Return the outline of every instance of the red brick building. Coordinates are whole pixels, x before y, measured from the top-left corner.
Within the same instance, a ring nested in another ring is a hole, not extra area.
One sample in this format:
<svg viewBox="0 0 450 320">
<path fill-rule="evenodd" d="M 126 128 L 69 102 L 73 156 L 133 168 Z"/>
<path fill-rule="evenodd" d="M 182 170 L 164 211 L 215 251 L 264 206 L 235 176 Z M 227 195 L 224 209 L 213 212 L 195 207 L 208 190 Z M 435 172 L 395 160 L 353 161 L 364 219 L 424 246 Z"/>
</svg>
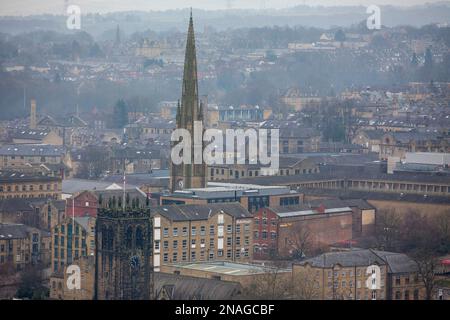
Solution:
<svg viewBox="0 0 450 320">
<path fill-rule="evenodd" d="M 88 191 L 84 191 L 80 193 L 71 198 L 67 199 L 66 204 L 66 216 L 70 218 L 73 214 L 76 217 L 87 217 L 85 216 L 95 217 L 97 216 L 98 202 L 98 197 L 93 193 Z"/>
<path fill-rule="evenodd" d="M 254 259 L 269 259 L 272 257 L 291 257 L 304 254 L 304 248 L 312 250 L 331 245 L 337 242 L 349 240 L 353 238 L 353 211 L 344 201 L 323 200 L 320 204 L 317 200 L 314 204 L 305 204 L 293 206 L 260 208 L 254 215 Z"/>
</svg>

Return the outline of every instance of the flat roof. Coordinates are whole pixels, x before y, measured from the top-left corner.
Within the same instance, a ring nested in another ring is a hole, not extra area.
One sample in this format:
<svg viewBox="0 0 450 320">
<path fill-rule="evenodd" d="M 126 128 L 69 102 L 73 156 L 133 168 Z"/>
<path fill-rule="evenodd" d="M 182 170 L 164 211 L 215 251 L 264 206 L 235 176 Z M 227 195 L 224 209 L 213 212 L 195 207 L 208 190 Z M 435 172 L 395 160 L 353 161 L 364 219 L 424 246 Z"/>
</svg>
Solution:
<svg viewBox="0 0 450 320">
<path fill-rule="evenodd" d="M 168 265 L 170 266 L 178 268 L 196 270 L 200 271 L 217 273 L 225 275 L 236 275 L 241 276 L 266 273 L 273 268 L 273 267 L 256 264 L 248 264 L 231 262 L 223 261 L 217 261 L 213 262 L 208 262 L 186 263 L 177 263 Z M 279 269 L 279 272 L 291 272 L 291 269 Z"/>
</svg>

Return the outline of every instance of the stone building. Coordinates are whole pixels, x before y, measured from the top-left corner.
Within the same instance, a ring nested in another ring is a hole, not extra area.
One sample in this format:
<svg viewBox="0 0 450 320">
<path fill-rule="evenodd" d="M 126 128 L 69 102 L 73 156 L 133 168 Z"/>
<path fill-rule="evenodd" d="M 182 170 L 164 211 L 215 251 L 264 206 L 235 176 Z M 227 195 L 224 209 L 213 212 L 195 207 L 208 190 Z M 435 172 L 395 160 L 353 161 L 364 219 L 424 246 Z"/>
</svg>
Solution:
<svg viewBox="0 0 450 320">
<path fill-rule="evenodd" d="M 49 263 L 50 241 L 49 233 L 40 231 L 39 229 L 30 227 L 22 224 L 0 223 L 0 269 L 4 268 L 18 271 L 23 269 L 28 265 L 40 263 L 46 265 Z"/>
<path fill-rule="evenodd" d="M 16 171 L 0 171 L 0 199 L 23 198 L 46 198 L 61 199 L 61 189 L 62 181 L 61 177 L 56 177 L 28 174 Z"/>
<path fill-rule="evenodd" d="M 190 205 L 164 206 L 156 207 L 152 212 L 154 231 L 154 261 L 155 271 L 159 271 L 162 265 L 179 262 L 214 261 L 218 260 L 237 261 L 252 261 L 252 215 L 238 203 L 220 203 L 218 204 Z"/>
<path fill-rule="evenodd" d="M 315 292 L 315 299 L 324 300 L 389 300 L 393 299 L 410 300 L 418 300 L 424 298 L 423 286 L 417 274 L 417 267 L 411 259 L 403 254 L 370 250 L 355 250 L 327 253 L 293 264 L 293 278 L 303 275 L 314 284 Z"/>
</svg>

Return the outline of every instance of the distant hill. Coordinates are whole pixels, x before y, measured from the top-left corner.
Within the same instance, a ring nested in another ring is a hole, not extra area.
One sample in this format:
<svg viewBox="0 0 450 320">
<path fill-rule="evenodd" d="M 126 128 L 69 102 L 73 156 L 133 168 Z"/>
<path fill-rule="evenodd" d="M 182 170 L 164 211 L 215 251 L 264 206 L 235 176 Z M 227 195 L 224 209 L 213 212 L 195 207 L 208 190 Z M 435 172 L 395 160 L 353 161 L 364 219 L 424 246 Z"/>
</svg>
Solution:
<svg viewBox="0 0 450 320">
<path fill-rule="evenodd" d="M 287 25 L 291 26 L 298 25 L 311 27 L 326 28 L 337 26 L 348 26 L 359 23 L 367 18 L 366 7 L 361 6 L 318 7 L 297 6 L 288 9 L 246 10 L 215 10 L 211 11 L 195 10 L 196 28 L 201 31 L 207 26 L 220 30 L 231 28 L 257 27 L 278 25 L 283 26 Z M 173 29 L 184 30 L 188 19 L 188 9 L 180 10 L 154 11 L 129 11 L 101 14 L 92 14 L 84 15 L 82 19 L 82 29 L 96 37 L 107 31 L 115 28 L 118 23 L 123 31 L 128 34 L 149 29 L 160 31 Z M 417 27 L 433 23 L 450 23 L 450 2 L 442 2 L 438 3 L 406 7 L 381 6 L 381 23 L 386 26 L 410 25 Z M 13 34 L 37 30 L 53 30 L 61 32 L 65 30 L 66 17 L 62 15 L 34 15 L 23 17 L 0 17 L 0 32 Z"/>
</svg>

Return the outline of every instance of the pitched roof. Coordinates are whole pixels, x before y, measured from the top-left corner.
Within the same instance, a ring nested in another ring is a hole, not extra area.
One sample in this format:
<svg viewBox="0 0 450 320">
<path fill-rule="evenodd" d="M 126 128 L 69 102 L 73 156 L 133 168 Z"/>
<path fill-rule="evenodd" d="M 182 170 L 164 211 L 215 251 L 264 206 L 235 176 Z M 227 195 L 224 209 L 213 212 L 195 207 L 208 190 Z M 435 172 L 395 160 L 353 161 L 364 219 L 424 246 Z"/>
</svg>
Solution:
<svg viewBox="0 0 450 320">
<path fill-rule="evenodd" d="M 25 225 L 21 224 L 6 224 L 0 223 L 0 240 L 9 239 L 19 239 L 26 238 L 28 233 L 29 229 L 30 228 Z"/>
<path fill-rule="evenodd" d="M 234 216 L 236 218 L 251 218 L 252 216 L 240 203 L 216 203 L 214 204 L 200 204 L 176 205 L 160 206 L 153 209 L 153 214 L 159 214 L 173 221 L 205 220 L 214 215 L 221 212 Z"/>
<path fill-rule="evenodd" d="M 156 272 L 154 275 L 154 289 L 158 295 L 163 288 L 170 295 L 169 299 L 176 300 L 190 300 L 194 299 L 209 300 L 227 300 L 237 297 L 242 291 L 242 287 L 239 283 L 205 278 L 200 278 Z"/>
<path fill-rule="evenodd" d="M 338 264 L 344 267 L 365 266 L 371 265 L 375 263 L 379 265 L 388 265 L 388 273 L 409 273 L 417 271 L 417 265 L 414 260 L 409 257 L 405 254 L 367 249 L 363 250 L 359 249 L 340 252 L 330 252 L 296 263 L 300 265 L 304 265 L 307 263 L 315 267 L 330 268 L 337 264 Z"/>
<path fill-rule="evenodd" d="M 61 146 L 50 145 L 46 144 L 19 144 L 15 145 L 6 145 L 0 147 L 0 155 L 9 156 L 48 156 L 46 157 L 55 156 L 62 156 L 65 152 L 65 148 Z"/>
<path fill-rule="evenodd" d="M 350 250 L 352 251 L 334 252 L 328 252 L 312 258 L 302 261 L 297 264 L 304 265 L 308 263 L 314 267 L 329 268 L 333 267 L 334 265 L 338 264 L 344 267 L 361 266 L 367 266 L 371 265 L 375 263 L 379 265 L 385 265 L 386 263 L 382 258 L 375 254 L 370 250 Z"/>
</svg>

